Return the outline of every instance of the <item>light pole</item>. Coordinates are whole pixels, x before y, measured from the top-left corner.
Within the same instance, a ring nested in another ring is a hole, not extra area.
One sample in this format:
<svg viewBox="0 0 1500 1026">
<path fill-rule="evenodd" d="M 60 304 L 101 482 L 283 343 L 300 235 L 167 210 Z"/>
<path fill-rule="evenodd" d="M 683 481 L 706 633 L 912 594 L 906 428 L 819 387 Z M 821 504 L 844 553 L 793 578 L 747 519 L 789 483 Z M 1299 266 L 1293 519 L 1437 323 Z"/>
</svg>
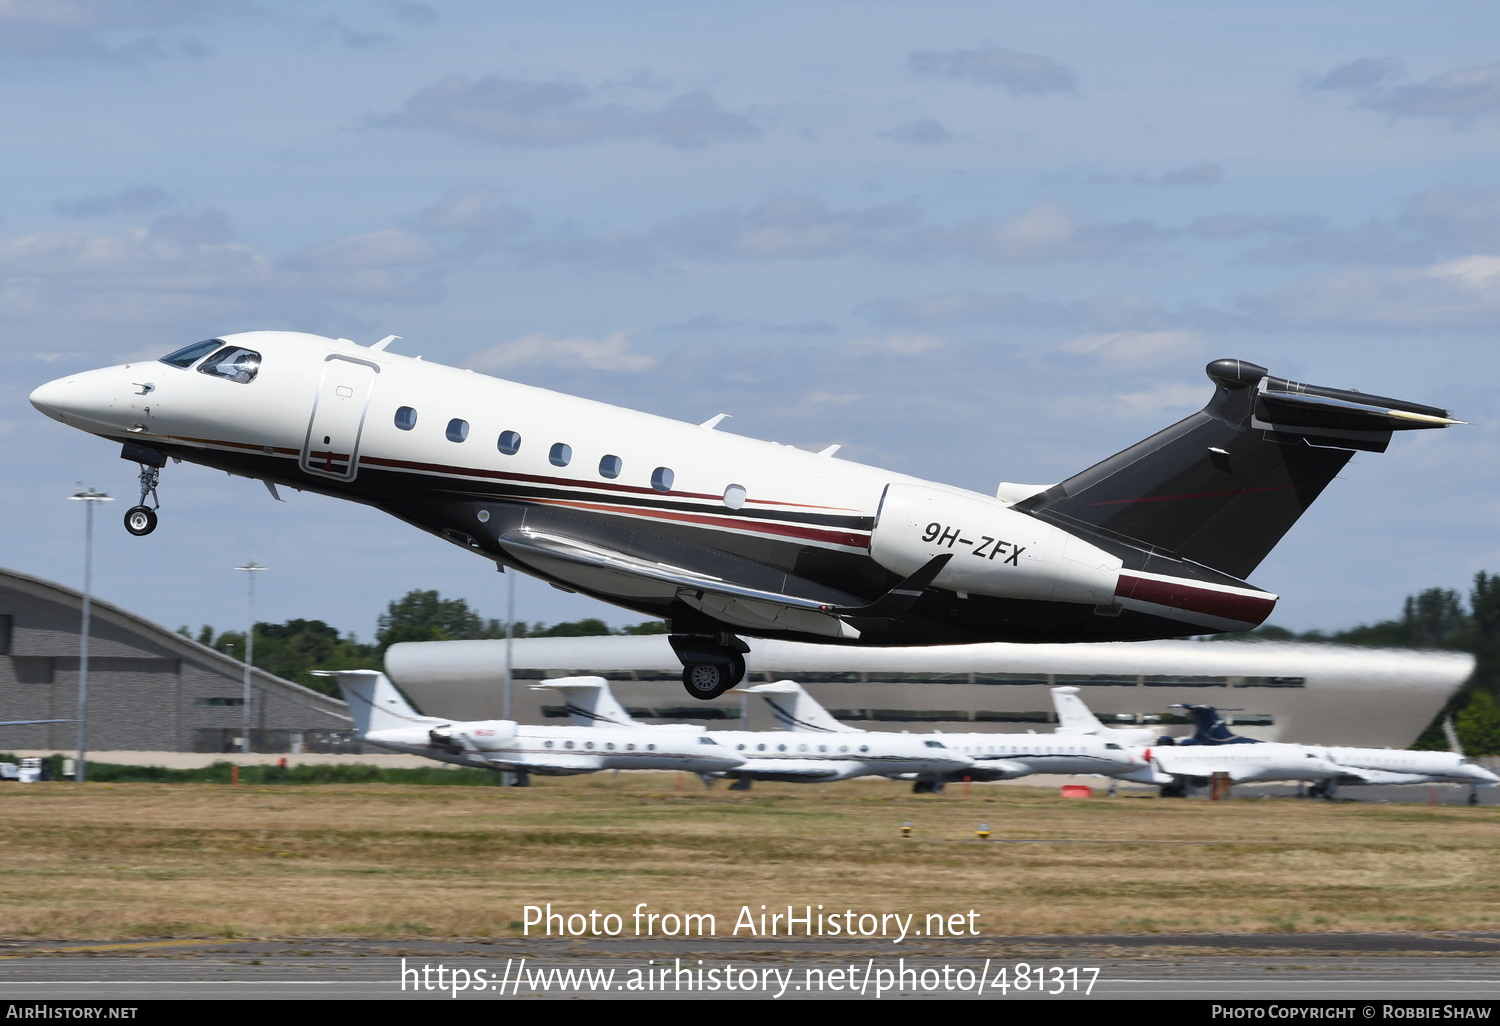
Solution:
<svg viewBox="0 0 1500 1026">
<path fill-rule="evenodd" d="M 81 486 L 69 499 L 84 502 L 86 511 L 84 587 L 83 594 L 78 687 L 78 718 L 77 751 L 75 765 L 75 782 L 82 783 L 86 781 L 86 759 L 87 699 L 90 627 L 91 623 L 91 580 L 93 508 L 96 503 L 113 500 L 109 495 Z"/>
<path fill-rule="evenodd" d="M 513 678 L 513 651 L 515 608 L 515 580 L 517 572 L 512 568 L 507 574 L 507 615 L 504 686 L 503 693 L 502 719 L 509 720 L 511 716 L 512 684 Z"/>
<path fill-rule="evenodd" d="M 241 744 L 242 754 L 251 752 L 250 734 L 252 722 L 251 710 L 252 706 L 251 680 L 253 659 L 254 603 L 254 572 L 269 569 L 257 564 L 252 560 L 246 564 L 233 569 L 247 572 L 248 595 L 247 608 L 247 629 L 244 665 L 242 706 L 243 712 L 243 726 Z"/>
</svg>

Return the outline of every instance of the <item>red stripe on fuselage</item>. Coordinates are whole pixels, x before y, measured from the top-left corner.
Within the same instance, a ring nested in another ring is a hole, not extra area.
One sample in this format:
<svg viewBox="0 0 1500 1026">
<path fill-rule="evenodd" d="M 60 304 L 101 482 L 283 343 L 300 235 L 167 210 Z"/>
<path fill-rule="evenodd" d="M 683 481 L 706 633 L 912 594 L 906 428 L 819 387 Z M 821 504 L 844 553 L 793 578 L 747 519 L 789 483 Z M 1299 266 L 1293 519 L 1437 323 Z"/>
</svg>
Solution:
<svg viewBox="0 0 1500 1026">
<path fill-rule="evenodd" d="M 691 514 L 674 511 L 578 501 L 531 498 L 523 501 L 535 504 L 554 505 L 603 512 L 643 517 L 765 534 L 799 538 L 861 549 L 869 548 L 869 536 L 836 532 L 756 520 L 746 520 L 730 517 Z"/>
<path fill-rule="evenodd" d="M 1259 625 L 1269 616 L 1275 605 L 1275 598 L 1222 591 L 1201 587 L 1180 579 L 1168 581 L 1131 576 L 1128 572 L 1121 572 L 1117 585 L 1115 596 L 1218 617 L 1223 619 Z"/>
</svg>

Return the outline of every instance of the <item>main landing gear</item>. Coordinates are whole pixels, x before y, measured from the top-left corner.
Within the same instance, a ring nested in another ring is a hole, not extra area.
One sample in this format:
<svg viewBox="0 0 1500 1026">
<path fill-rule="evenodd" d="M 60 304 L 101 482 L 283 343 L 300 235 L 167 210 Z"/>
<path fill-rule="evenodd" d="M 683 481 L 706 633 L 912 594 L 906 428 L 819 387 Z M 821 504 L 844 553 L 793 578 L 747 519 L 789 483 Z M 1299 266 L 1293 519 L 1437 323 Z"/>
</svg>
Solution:
<svg viewBox="0 0 1500 1026">
<path fill-rule="evenodd" d="M 747 669 L 743 655 L 749 651 L 749 645 L 729 632 L 722 632 L 716 635 L 670 635 L 669 640 L 677 656 L 684 666 L 682 679 L 686 692 L 695 699 L 708 700 L 718 697 L 742 681 Z"/>
<path fill-rule="evenodd" d="M 141 491 L 139 504 L 126 511 L 124 518 L 125 529 L 131 534 L 137 536 L 148 535 L 156 529 L 158 522 L 157 510 L 160 504 L 157 492 L 161 469 L 165 464 L 167 456 L 154 450 L 125 443 L 120 456 L 140 465 L 139 483 Z M 149 496 L 152 506 L 145 505 Z"/>
</svg>

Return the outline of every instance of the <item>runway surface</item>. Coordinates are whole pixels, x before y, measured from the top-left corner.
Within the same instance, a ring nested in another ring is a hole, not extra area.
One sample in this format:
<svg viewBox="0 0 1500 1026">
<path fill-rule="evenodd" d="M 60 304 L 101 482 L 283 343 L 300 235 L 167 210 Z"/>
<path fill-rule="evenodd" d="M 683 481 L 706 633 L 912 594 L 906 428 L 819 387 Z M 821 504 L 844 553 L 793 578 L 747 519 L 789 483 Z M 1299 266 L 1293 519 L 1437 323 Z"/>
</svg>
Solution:
<svg viewBox="0 0 1500 1026">
<path fill-rule="evenodd" d="M 1241 1000 L 1330 1000 L 1361 1005 L 1383 1001 L 1493 1001 L 1500 988 L 1500 933 L 1427 935 L 1363 934 L 1216 935 L 977 938 L 920 944 L 815 941 L 770 943 L 745 940 L 419 941 L 325 940 L 285 941 L 179 940 L 97 944 L 0 943 L 0 1000 L 113 1001 L 180 999 L 318 999 L 329 1000 L 570 998 L 959 998 L 997 1000 L 1154 999 Z"/>
</svg>

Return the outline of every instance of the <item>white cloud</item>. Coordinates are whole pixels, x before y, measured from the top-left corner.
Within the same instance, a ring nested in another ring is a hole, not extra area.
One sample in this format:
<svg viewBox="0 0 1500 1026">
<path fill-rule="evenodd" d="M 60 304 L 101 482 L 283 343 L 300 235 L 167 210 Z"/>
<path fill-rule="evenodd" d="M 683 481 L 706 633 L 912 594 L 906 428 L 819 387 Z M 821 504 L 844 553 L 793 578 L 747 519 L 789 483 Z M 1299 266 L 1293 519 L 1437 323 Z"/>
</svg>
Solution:
<svg viewBox="0 0 1500 1026">
<path fill-rule="evenodd" d="M 974 49 L 938 52 L 932 51 L 912 51 L 909 56 L 910 67 L 922 74 L 966 79 L 977 84 L 1004 88 L 1013 95 L 1035 95 L 1074 91 L 1077 77 L 1072 70 L 1061 65 L 1046 56 L 999 48 L 987 44 Z"/>
<path fill-rule="evenodd" d="M 946 256 L 953 255 L 976 257 L 1000 263 L 1034 263 L 1086 259 L 1100 259 L 1115 255 L 1159 234 L 1155 226 L 1142 220 L 1107 223 L 1085 221 L 1063 204 L 1048 199 L 1005 221 L 974 220 L 950 227 L 925 229 L 914 234 L 911 247 L 919 254 Z"/>
<path fill-rule="evenodd" d="M 1112 333 L 1081 335 L 1060 345 L 1062 351 L 1096 356 L 1111 363 L 1136 363 L 1196 357 L 1202 354 L 1206 347 L 1206 339 L 1198 332 L 1178 331 L 1126 331 Z"/>
<path fill-rule="evenodd" d="M 1134 419 L 1163 419 L 1169 416 L 1176 416 L 1202 408 L 1207 396 L 1206 388 L 1200 384 L 1164 384 L 1134 392 L 1116 394 L 1112 397 L 1114 408 L 1121 416 Z"/>
<path fill-rule="evenodd" d="M 722 142 L 752 139 L 761 131 L 745 118 L 724 110 L 705 89 L 682 94 L 658 110 L 645 110 L 614 102 L 600 102 L 589 87 L 565 80 L 541 81 L 489 77 L 476 80 L 454 74 L 416 92 L 405 103 L 402 111 L 377 120 L 381 126 L 426 128 L 479 138 L 503 146 L 557 146 L 617 139 L 647 139 L 680 148 L 698 148 Z"/>
<path fill-rule="evenodd" d="M 432 244 L 398 229 L 384 229 L 350 236 L 306 250 L 294 259 L 298 265 L 315 268 L 358 268 L 407 266 L 431 264 L 439 260 L 439 252 Z"/>
<path fill-rule="evenodd" d="M 1249 305 L 1253 319 L 1261 323 L 1307 325 L 1404 331 L 1439 328 L 1493 331 L 1500 327 L 1500 256 L 1477 254 L 1414 268 L 1365 268 L 1333 272 L 1293 284 Z"/>
<path fill-rule="evenodd" d="M 880 337 L 872 336 L 859 337 L 846 343 L 849 349 L 859 352 L 880 352 L 901 355 L 915 355 L 939 349 L 947 345 L 945 340 L 934 335 L 922 333 L 909 333 L 897 332 Z"/>
<path fill-rule="evenodd" d="M 530 334 L 501 344 L 476 354 L 468 362 L 476 370 L 501 371 L 524 366 L 584 367 L 592 370 L 638 372 L 651 368 L 658 363 L 656 357 L 631 351 L 629 340 L 634 331 L 629 329 L 613 332 L 601 340 L 582 337 L 558 338 L 544 332 Z"/>
</svg>

